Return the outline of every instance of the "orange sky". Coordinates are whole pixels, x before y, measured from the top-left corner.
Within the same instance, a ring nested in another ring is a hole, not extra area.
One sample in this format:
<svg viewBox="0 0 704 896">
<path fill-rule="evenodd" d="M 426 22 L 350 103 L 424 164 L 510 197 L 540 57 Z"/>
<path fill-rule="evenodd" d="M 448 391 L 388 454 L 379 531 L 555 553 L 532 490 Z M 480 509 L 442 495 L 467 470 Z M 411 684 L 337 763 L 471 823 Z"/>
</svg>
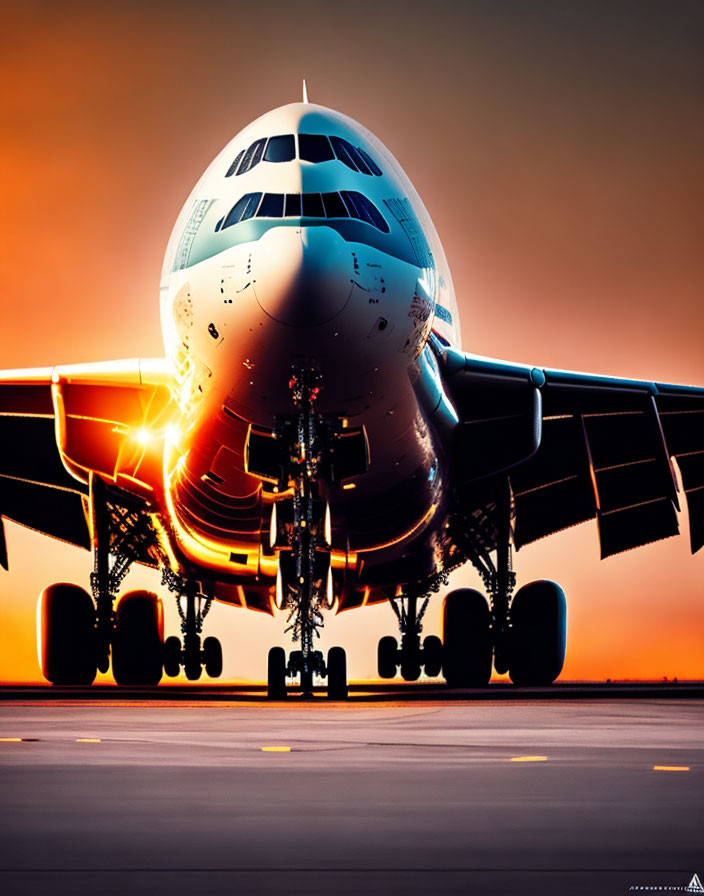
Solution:
<svg viewBox="0 0 704 896">
<path fill-rule="evenodd" d="M 704 385 L 704 116 L 703 6 L 696 2 L 440 2 L 357 2 L 335 12 L 327 2 L 201 3 L 100 4 L 5 3 L 0 48 L 0 242 L 2 254 L 0 366 L 5 368 L 161 354 L 157 283 L 168 234 L 184 199 L 208 162 L 238 130 L 265 110 L 300 98 L 300 78 L 307 77 L 311 99 L 356 117 L 385 142 L 408 172 L 436 223 L 452 269 L 461 309 L 464 349 L 523 362 Z M 563 584 L 569 598 L 569 642 L 564 678 L 704 678 L 704 555 L 690 556 L 686 536 L 600 562 L 595 524 L 587 524 L 524 549 L 515 557 L 519 582 L 551 577 Z M 65 579 L 88 582 L 90 555 L 5 523 L 12 571 L 0 574 L 0 681 L 37 680 L 34 616 L 35 597 L 46 583 Z M 264 678 L 267 647 L 282 641 L 283 621 L 216 606 L 210 628 L 224 640 L 226 677 Z M 352 677 L 374 676 L 376 640 L 395 629 L 389 607 L 344 614 L 326 624 L 323 646 L 340 643 L 347 648 Z M 127 585 L 158 588 L 158 578 L 148 571 L 132 571 Z M 438 600 L 426 616 L 426 633 L 439 631 Z M 452 584 L 476 584 L 470 571 L 461 570 Z M 175 612 L 167 603 L 167 628 L 176 631 Z"/>
</svg>

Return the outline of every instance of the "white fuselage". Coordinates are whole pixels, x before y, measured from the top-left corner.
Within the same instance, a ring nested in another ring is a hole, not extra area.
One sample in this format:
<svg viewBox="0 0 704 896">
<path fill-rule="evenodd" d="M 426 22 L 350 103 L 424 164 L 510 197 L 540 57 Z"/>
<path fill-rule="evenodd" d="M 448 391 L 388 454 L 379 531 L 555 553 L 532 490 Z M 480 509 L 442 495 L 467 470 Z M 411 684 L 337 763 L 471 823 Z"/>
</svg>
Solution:
<svg viewBox="0 0 704 896">
<path fill-rule="evenodd" d="M 292 413 L 289 381 L 294 364 L 313 364 L 322 374 L 319 410 L 367 430 L 371 467 L 332 502 L 333 521 L 347 550 L 373 551 L 393 543 L 406 548 L 404 532 L 417 534 L 417 521 L 399 513 L 394 523 L 388 507 L 374 506 L 419 475 L 432 485 L 412 513 L 429 522 L 440 477 L 436 477 L 436 453 L 419 396 L 419 380 L 434 376 L 427 341 L 432 329 L 447 344 L 459 344 L 458 314 L 449 270 L 437 234 L 414 188 L 389 151 L 358 123 L 325 107 L 300 103 L 281 107 L 259 118 L 234 138 L 205 171 L 179 216 L 166 252 L 161 287 L 161 315 L 166 351 L 176 368 L 184 438 L 180 448 L 175 445 L 167 475 L 186 479 L 190 496 L 200 488 L 253 508 L 262 483 L 245 472 L 241 423 L 271 430 L 275 416 Z M 205 538 L 199 520 L 207 513 L 181 513 L 177 487 L 173 510 L 185 554 L 216 568 L 236 537 L 211 526 Z M 218 426 L 224 410 L 234 429 Z"/>
</svg>

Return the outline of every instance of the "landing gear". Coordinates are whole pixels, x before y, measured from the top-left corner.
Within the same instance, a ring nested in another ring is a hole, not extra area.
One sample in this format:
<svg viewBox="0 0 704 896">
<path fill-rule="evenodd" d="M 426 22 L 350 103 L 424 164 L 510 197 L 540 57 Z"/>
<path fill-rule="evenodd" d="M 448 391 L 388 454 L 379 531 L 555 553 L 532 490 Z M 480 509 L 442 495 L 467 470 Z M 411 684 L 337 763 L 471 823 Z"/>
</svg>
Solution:
<svg viewBox="0 0 704 896">
<path fill-rule="evenodd" d="M 269 699 L 278 700 L 286 698 L 287 694 L 286 681 L 287 667 L 285 650 L 281 647 L 275 647 L 270 649 L 268 656 L 267 685 L 267 695 Z"/>
<path fill-rule="evenodd" d="M 76 584 L 58 583 L 47 587 L 40 596 L 37 610 L 40 635 L 42 673 L 47 680 L 56 685 L 91 685 L 96 675 L 95 611 L 90 595 Z"/>
<path fill-rule="evenodd" d="M 512 682 L 517 685 L 538 686 L 547 686 L 553 683 L 560 673 L 564 663 L 566 647 L 566 601 L 564 593 L 560 586 L 550 580 L 540 580 L 522 587 L 514 597 L 511 607 L 511 654 L 509 672 Z"/>
<path fill-rule="evenodd" d="M 163 607 L 157 595 L 146 591 L 132 591 L 122 596 L 118 604 L 116 613 L 117 621 L 113 639 L 112 652 L 112 662 L 113 674 L 118 685 L 143 685 L 156 686 L 162 678 Z"/>
<path fill-rule="evenodd" d="M 340 647 L 334 647 L 329 650 L 328 655 L 327 669 L 328 675 L 328 698 L 334 700 L 345 700 L 348 696 L 348 690 L 346 660 L 346 655 L 344 649 Z"/>
<path fill-rule="evenodd" d="M 286 694 L 286 677 L 299 677 L 302 696 L 312 697 L 314 674 L 328 679 L 328 696 L 332 699 L 345 699 L 347 695 L 346 659 L 344 649 L 337 647 L 331 649 L 326 663 L 322 652 L 314 649 L 314 642 L 323 624 L 322 609 L 330 604 L 331 591 L 330 564 L 331 539 L 329 505 L 321 491 L 320 463 L 324 452 L 320 440 L 323 427 L 322 418 L 315 410 L 315 402 L 320 389 L 320 373 L 312 369 L 295 369 L 289 384 L 297 413 L 294 424 L 288 419 L 278 427 L 277 438 L 287 444 L 287 463 L 282 479 L 283 486 L 293 481 L 293 498 L 272 517 L 271 542 L 280 555 L 276 587 L 276 605 L 289 610 L 288 629 L 301 648 L 291 652 L 287 662 L 282 648 L 274 648 L 269 652 L 268 671 L 268 694 L 271 699 L 282 699 Z"/>
<path fill-rule="evenodd" d="M 401 676 L 405 681 L 417 681 L 423 669 L 427 675 L 433 677 L 439 675 L 442 667 L 442 643 L 437 636 L 428 636 L 421 642 L 422 620 L 430 598 L 415 589 L 408 588 L 407 591 L 389 600 L 397 618 L 401 634 L 400 646 L 394 637 L 388 636 L 379 640 L 377 656 L 379 678 L 390 679 L 395 677 L 400 666 Z M 422 598 L 422 604 L 418 606 L 418 600 Z"/>
<path fill-rule="evenodd" d="M 500 674 L 508 672 L 513 683 L 519 685 L 546 686 L 553 683 L 560 673 L 564 662 L 566 643 L 566 602 L 564 593 L 558 585 L 546 580 L 532 583 L 521 588 L 511 600 L 515 582 L 511 559 L 512 515 L 512 497 L 508 480 L 499 491 L 492 517 L 496 550 L 494 562 L 488 552 L 477 554 L 470 532 L 463 547 L 483 578 L 490 600 L 490 607 L 481 593 L 470 589 L 460 589 L 447 596 L 444 608 L 444 675 L 450 687 L 485 687 L 491 677 L 492 655 L 495 670 Z"/>
<path fill-rule="evenodd" d="M 201 593 L 199 584 L 192 580 L 184 578 L 165 568 L 161 580 L 176 596 L 176 602 L 180 618 L 183 641 L 174 636 L 168 638 L 164 644 L 163 653 L 164 672 L 172 678 L 178 675 L 182 666 L 189 681 L 199 680 L 204 667 L 208 676 L 217 678 L 221 675 L 223 662 L 221 644 L 217 638 L 207 636 L 201 644 L 201 637 L 203 622 L 209 611 L 212 604 L 212 598 Z"/>
<path fill-rule="evenodd" d="M 328 652 L 327 663 L 321 651 L 311 651 L 306 658 L 301 650 L 292 651 L 287 662 L 285 650 L 281 647 L 270 648 L 268 658 L 267 695 L 269 699 L 280 700 L 285 699 L 288 693 L 286 683 L 287 678 L 300 678 L 301 694 L 306 697 L 313 697 L 313 675 L 327 679 L 327 697 L 332 700 L 345 700 L 348 696 L 346 653 L 342 647 L 333 647 Z"/>
<path fill-rule="evenodd" d="M 444 643 L 443 672 L 448 686 L 452 688 L 481 688 L 487 686 L 491 677 L 493 644 L 492 645 L 491 616 L 487 602 L 481 593 L 472 589 L 457 589 L 445 597 L 443 609 L 443 631 Z"/>
</svg>

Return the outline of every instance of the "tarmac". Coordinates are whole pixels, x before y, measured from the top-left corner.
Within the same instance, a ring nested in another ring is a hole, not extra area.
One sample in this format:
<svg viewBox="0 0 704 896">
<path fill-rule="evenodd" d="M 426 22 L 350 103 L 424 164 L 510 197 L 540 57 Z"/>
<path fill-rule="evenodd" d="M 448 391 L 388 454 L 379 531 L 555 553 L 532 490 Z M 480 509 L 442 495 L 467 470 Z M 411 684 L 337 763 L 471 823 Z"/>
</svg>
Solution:
<svg viewBox="0 0 704 896">
<path fill-rule="evenodd" d="M 594 894 L 685 891 L 695 873 L 704 878 L 704 692 L 700 684 L 564 686 L 537 693 L 493 686 L 483 692 L 448 692 L 421 685 L 400 687 L 356 686 L 347 704 L 293 697 L 284 703 L 266 703 L 260 687 L 121 689 L 0 688 L 0 891 L 4 894 L 251 894 Z"/>
</svg>

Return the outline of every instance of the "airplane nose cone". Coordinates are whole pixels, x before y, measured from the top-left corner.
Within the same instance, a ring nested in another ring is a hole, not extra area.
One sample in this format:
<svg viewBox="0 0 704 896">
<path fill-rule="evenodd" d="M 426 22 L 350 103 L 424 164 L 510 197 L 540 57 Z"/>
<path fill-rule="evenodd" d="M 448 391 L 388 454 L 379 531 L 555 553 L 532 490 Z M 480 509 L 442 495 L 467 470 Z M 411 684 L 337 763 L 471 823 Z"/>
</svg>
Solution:
<svg viewBox="0 0 704 896">
<path fill-rule="evenodd" d="M 351 253 L 337 232 L 326 226 L 301 227 L 281 226 L 268 230 L 257 243 L 253 266 L 255 295 L 260 306 L 269 316 L 283 324 L 294 327 L 310 327 L 326 323 L 340 313 L 347 303 L 352 291 L 351 273 L 352 265 Z"/>
</svg>

